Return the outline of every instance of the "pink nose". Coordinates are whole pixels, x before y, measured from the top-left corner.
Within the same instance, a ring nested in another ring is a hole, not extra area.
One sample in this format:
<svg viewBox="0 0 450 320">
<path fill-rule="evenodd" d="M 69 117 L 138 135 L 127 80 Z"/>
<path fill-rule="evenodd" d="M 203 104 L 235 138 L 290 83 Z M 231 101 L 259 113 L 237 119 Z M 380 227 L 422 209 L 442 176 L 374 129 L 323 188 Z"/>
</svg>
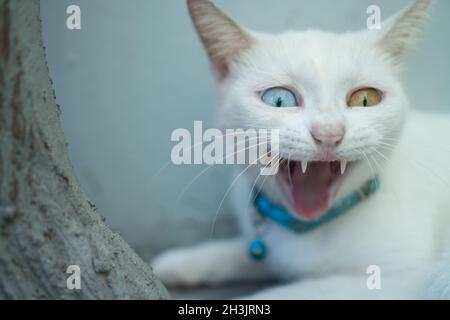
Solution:
<svg viewBox="0 0 450 320">
<path fill-rule="evenodd" d="M 316 144 L 331 147 L 335 147 L 341 144 L 345 134 L 345 130 L 344 126 L 338 125 L 323 125 L 321 126 L 313 126 L 312 131 L 311 129 L 311 134 Z"/>
</svg>

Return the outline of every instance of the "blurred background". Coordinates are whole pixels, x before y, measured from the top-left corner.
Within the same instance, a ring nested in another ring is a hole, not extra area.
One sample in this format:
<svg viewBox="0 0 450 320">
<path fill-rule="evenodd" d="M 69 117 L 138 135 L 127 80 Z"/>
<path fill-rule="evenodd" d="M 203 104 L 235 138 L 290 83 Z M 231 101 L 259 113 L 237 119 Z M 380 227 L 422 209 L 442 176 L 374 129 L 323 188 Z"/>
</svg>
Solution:
<svg viewBox="0 0 450 320">
<path fill-rule="evenodd" d="M 224 237 L 236 231 L 228 205 L 223 206 L 213 236 L 211 226 L 216 210 L 230 183 L 228 167 L 213 167 L 191 182 L 206 167 L 198 166 L 175 166 L 170 163 L 171 142 L 170 135 L 177 128 L 192 128 L 194 120 L 203 120 L 206 128 L 212 126 L 215 87 L 207 59 L 190 21 L 184 0 L 41 0 L 44 38 L 51 76 L 54 81 L 57 99 L 62 108 L 62 120 L 72 162 L 82 187 L 111 227 L 118 232 L 146 259 L 167 247 L 193 243 L 212 237 Z M 318 28 L 338 32 L 362 29 L 366 26 L 366 8 L 373 3 L 381 6 L 383 19 L 409 4 L 410 0 L 281 0 L 215 0 L 216 4 L 240 23 L 255 30 L 266 32 L 280 32 L 287 29 Z M 403 75 L 407 91 L 414 107 L 426 110 L 439 111 L 450 111 L 450 43 L 448 35 L 450 28 L 450 0 L 437 0 L 431 20 L 416 51 L 409 55 Z M 82 30 L 68 30 L 66 26 L 66 8 L 73 3 L 81 7 Z"/>
</svg>

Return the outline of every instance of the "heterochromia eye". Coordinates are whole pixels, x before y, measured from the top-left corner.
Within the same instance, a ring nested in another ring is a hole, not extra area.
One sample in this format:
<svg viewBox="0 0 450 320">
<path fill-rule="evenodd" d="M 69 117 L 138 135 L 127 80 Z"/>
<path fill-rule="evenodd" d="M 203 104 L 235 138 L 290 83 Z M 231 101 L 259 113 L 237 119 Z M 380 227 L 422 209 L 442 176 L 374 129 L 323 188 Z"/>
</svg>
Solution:
<svg viewBox="0 0 450 320">
<path fill-rule="evenodd" d="M 270 106 L 279 108 L 284 107 L 294 107 L 298 106 L 297 98 L 293 92 L 287 89 L 283 88 L 272 88 L 266 90 L 261 94 L 261 98 L 263 102 Z"/>
<path fill-rule="evenodd" d="M 352 94 L 348 100 L 348 106 L 351 107 L 371 107 L 377 105 L 381 102 L 382 98 L 382 97 L 381 93 L 377 90 L 372 88 L 364 88 L 366 89 L 361 89 L 352 93 Z"/>
</svg>

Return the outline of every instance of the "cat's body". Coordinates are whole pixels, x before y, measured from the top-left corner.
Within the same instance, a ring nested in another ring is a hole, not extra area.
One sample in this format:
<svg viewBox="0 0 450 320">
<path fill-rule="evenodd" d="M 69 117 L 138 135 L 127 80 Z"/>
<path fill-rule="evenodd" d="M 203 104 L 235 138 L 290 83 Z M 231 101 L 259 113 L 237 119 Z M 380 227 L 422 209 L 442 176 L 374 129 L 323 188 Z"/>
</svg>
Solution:
<svg viewBox="0 0 450 320">
<path fill-rule="evenodd" d="M 449 245 L 445 245 L 450 228 L 450 195 L 449 191 L 450 171 L 447 166 L 450 161 L 450 150 L 444 151 L 445 141 L 449 130 L 450 116 L 440 115 L 428 115 L 414 112 L 407 123 L 404 136 L 388 162 L 379 173 L 381 187 L 377 193 L 337 220 L 325 225 L 306 235 L 299 235 L 272 222 L 264 233 L 264 240 L 272 250 L 265 261 L 271 272 L 284 280 L 304 282 L 308 279 L 326 279 L 323 286 L 303 292 L 272 293 L 269 297 L 296 298 L 353 298 L 378 297 L 417 298 L 424 295 L 425 290 L 429 285 L 430 277 L 440 256 Z M 247 238 L 247 242 L 255 237 L 256 232 L 249 213 L 244 213 L 237 208 L 246 208 L 248 201 L 248 195 L 253 182 L 252 177 L 245 186 L 245 180 L 235 194 L 237 212 Z M 370 265 L 380 266 L 383 290 L 368 291 L 366 281 L 369 276 L 366 271 Z M 340 287 L 328 287 L 327 281 L 334 278 Z M 353 278 L 355 287 L 343 283 Z M 266 180 L 265 184 L 270 191 L 271 183 Z M 438 160 L 432 154 L 439 154 Z M 425 129 L 426 136 L 420 131 Z M 417 148 L 418 143 L 424 147 Z M 377 165 L 373 163 L 374 171 Z"/>
<path fill-rule="evenodd" d="M 254 35 L 253 39 L 232 21 L 224 16 L 206 0 L 190 0 L 189 4 L 192 16 L 213 63 L 219 83 L 219 112 L 222 128 L 280 128 L 280 156 L 299 163 L 292 168 L 301 176 L 300 163 L 307 160 L 310 164 L 301 178 L 294 176 L 293 194 L 308 181 L 315 190 L 323 190 L 320 175 L 328 170 L 328 163 L 347 161 L 352 164 L 343 178 L 327 177 L 327 188 L 336 183 L 337 191 L 327 204 L 327 209 L 375 175 L 379 176 L 380 186 L 377 192 L 340 217 L 307 234 L 298 234 L 271 221 L 265 221 L 261 235 L 269 250 L 263 262 L 251 260 L 247 250 L 248 244 L 257 234 L 254 218 L 254 207 L 248 202 L 254 188 L 269 196 L 270 200 L 298 213 L 300 219 L 313 215 L 321 215 L 324 201 L 311 195 L 306 201 L 301 193 L 293 203 L 280 185 L 280 177 L 258 177 L 258 168 L 251 168 L 237 180 L 233 193 L 233 204 L 242 228 L 242 234 L 239 238 L 202 244 L 194 247 L 173 250 L 163 254 L 154 261 L 155 272 L 168 284 L 181 285 L 215 284 L 273 277 L 287 281 L 287 284 L 255 294 L 254 298 L 281 298 L 290 299 L 313 298 L 419 298 L 428 295 L 440 297 L 447 286 L 434 283 L 434 274 L 445 248 L 449 248 L 447 236 L 450 226 L 450 169 L 450 150 L 445 150 L 445 140 L 449 130 L 450 116 L 408 113 L 408 103 L 397 77 L 397 70 L 401 54 L 408 42 L 406 28 L 412 33 L 424 18 L 429 1 L 421 0 L 388 23 L 387 31 L 376 34 L 365 32 L 339 35 L 318 32 L 290 33 L 279 36 Z M 274 110 L 260 103 L 252 92 L 282 86 L 301 91 L 299 107 Z M 352 90 L 364 87 L 377 88 L 378 95 L 373 91 L 364 94 L 380 101 L 369 109 L 352 109 L 347 106 Z M 367 284 L 369 266 L 376 266 L 381 276 L 381 289 L 371 291 Z M 450 277 L 441 272 L 443 281 L 450 281 Z"/>
</svg>

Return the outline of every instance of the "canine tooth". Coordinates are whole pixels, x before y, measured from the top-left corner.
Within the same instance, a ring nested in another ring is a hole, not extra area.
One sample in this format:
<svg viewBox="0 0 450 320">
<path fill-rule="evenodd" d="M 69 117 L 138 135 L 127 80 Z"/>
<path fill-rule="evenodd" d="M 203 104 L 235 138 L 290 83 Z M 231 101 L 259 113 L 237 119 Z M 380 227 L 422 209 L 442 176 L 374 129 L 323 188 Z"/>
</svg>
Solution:
<svg viewBox="0 0 450 320">
<path fill-rule="evenodd" d="M 343 160 L 341 160 L 340 163 L 340 168 L 341 174 L 342 176 L 345 172 L 347 165 L 347 161 Z"/>
<path fill-rule="evenodd" d="M 308 163 L 307 161 L 303 161 L 301 162 L 302 172 L 305 173 L 306 173 L 307 168 L 308 164 Z"/>
</svg>

